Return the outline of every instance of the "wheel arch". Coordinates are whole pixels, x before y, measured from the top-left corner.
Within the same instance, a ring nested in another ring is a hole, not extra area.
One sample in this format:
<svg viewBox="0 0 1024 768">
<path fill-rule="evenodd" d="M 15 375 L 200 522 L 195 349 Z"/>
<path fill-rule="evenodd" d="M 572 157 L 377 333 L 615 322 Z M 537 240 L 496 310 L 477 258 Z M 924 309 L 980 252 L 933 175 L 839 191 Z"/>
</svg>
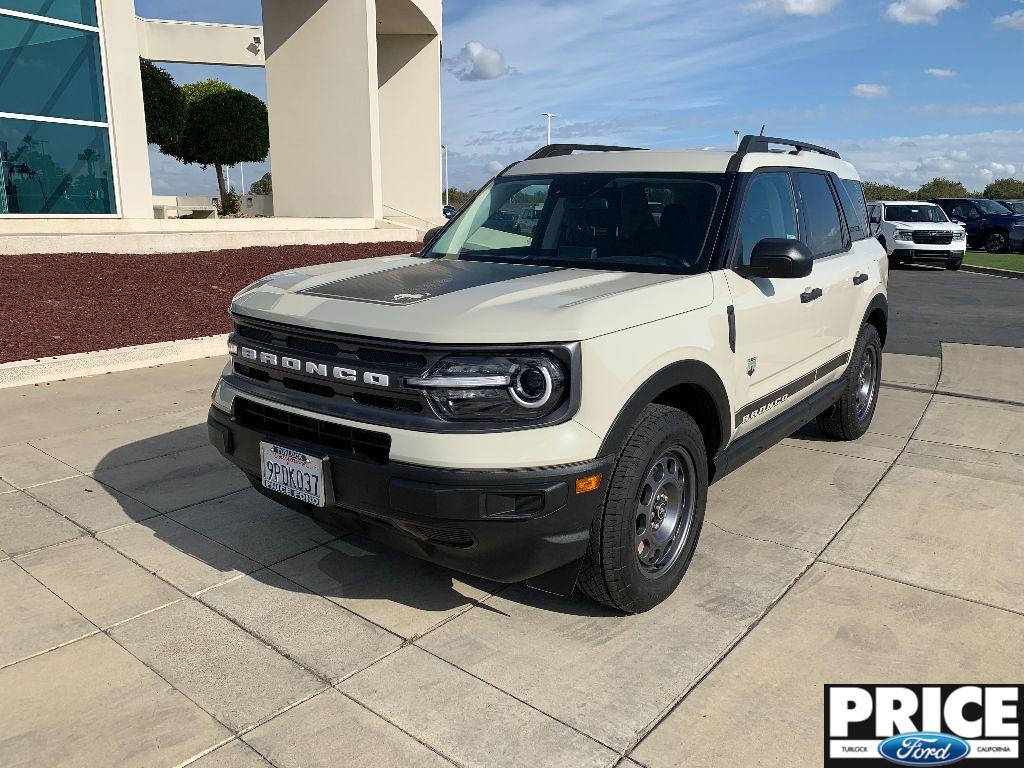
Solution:
<svg viewBox="0 0 1024 768">
<path fill-rule="evenodd" d="M 617 452 L 625 441 L 633 425 L 647 406 L 654 403 L 675 407 L 694 418 L 704 438 L 710 472 L 714 466 L 714 461 L 731 436 L 731 411 L 727 391 L 721 378 L 708 364 L 695 360 L 685 360 L 670 364 L 651 376 L 631 395 L 614 420 L 603 441 L 599 455 Z"/>
<path fill-rule="evenodd" d="M 876 294 L 869 303 L 864 315 L 863 323 L 867 323 L 873 325 L 876 329 L 878 333 L 883 347 L 885 346 L 889 312 L 887 299 L 884 294 Z"/>
</svg>

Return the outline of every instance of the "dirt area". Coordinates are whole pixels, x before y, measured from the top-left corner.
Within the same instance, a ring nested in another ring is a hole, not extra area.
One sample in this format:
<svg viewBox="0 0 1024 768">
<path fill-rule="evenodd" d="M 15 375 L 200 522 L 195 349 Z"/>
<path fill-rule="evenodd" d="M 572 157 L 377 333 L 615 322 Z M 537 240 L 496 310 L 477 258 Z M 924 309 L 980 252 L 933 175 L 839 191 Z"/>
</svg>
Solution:
<svg viewBox="0 0 1024 768">
<path fill-rule="evenodd" d="M 386 242 L 378 243 L 269 247 L 203 252 L 143 255 L 127 254 L 52 254 L 3 257 L 4 276 L 0 281 L 0 363 L 224 333 L 231 328 L 226 309 L 235 292 L 264 275 L 294 267 L 418 251 L 420 243 Z"/>
</svg>

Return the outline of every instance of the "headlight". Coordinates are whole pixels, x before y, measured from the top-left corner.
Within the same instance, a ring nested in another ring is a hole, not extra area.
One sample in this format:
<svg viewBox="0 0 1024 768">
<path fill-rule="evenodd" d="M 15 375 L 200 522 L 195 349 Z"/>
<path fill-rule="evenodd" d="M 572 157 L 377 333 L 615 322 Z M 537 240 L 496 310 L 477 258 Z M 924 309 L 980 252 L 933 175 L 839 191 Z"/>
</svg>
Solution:
<svg viewBox="0 0 1024 768">
<path fill-rule="evenodd" d="M 896 230 L 895 235 L 895 239 L 899 241 L 913 241 L 913 231 L 901 230 Z"/>
<path fill-rule="evenodd" d="M 962 240 L 966 237 L 964 232 L 954 232 L 952 235 L 952 240 L 957 241 Z"/>
<path fill-rule="evenodd" d="M 454 355 L 444 358 L 424 377 L 405 379 L 406 386 L 423 389 L 438 414 L 444 419 L 453 421 L 514 420 L 537 420 L 552 413 L 565 402 L 568 389 L 568 378 L 565 365 L 553 355 L 546 353 L 525 352 L 493 355 L 480 354 Z"/>
</svg>

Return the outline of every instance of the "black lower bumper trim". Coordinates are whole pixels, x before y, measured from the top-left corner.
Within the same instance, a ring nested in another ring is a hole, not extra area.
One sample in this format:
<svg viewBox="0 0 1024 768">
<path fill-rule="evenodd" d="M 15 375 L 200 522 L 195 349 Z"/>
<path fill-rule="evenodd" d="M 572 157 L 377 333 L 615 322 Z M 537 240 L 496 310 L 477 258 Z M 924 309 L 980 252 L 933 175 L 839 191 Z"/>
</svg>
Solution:
<svg viewBox="0 0 1024 768">
<path fill-rule="evenodd" d="M 467 470 L 424 467 L 392 461 L 382 463 L 315 445 L 264 434 L 238 423 L 222 411 L 212 407 L 208 420 L 212 444 L 228 459 L 245 471 L 256 490 L 284 505 L 332 522 L 399 550 L 458 571 L 501 582 L 516 582 L 538 577 L 577 562 L 586 552 L 592 522 L 601 509 L 604 487 L 584 494 L 575 493 L 575 479 L 602 472 L 607 483 L 613 457 L 576 464 L 532 469 L 492 470 Z M 262 488 L 259 445 L 262 440 L 327 457 L 335 504 L 322 510 Z"/>
</svg>

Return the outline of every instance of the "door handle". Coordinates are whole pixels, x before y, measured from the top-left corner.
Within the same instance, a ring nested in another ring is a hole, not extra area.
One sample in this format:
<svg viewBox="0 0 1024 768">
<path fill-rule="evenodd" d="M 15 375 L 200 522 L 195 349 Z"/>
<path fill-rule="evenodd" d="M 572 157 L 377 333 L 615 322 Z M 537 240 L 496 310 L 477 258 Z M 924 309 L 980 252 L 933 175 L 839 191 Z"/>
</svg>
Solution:
<svg viewBox="0 0 1024 768">
<path fill-rule="evenodd" d="M 823 294 L 822 289 L 818 288 L 805 290 L 800 296 L 801 303 L 808 303 L 820 298 Z"/>
<path fill-rule="evenodd" d="M 864 273 L 857 273 L 852 279 L 854 285 L 859 285 L 863 283 L 868 280 L 868 275 Z"/>
</svg>

